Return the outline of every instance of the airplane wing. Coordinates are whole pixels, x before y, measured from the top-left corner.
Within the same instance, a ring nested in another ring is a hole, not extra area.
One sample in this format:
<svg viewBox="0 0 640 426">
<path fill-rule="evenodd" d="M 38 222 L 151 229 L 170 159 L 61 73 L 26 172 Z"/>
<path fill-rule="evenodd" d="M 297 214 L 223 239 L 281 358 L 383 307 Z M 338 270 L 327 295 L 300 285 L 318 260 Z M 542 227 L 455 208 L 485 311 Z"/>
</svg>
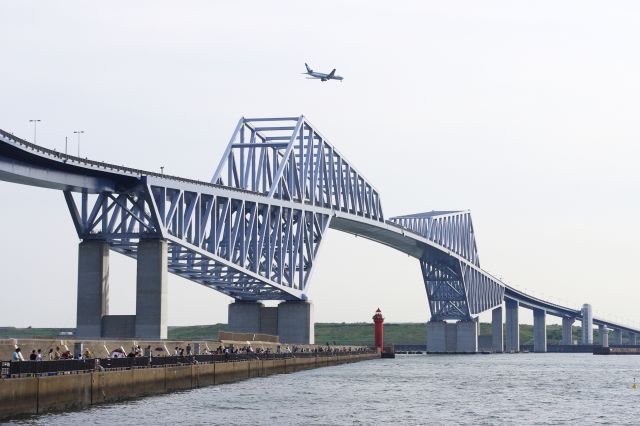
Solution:
<svg viewBox="0 0 640 426">
<path fill-rule="evenodd" d="M 327 76 L 328 79 L 329 77 L 329 79 L 334 77 L 336 70 L 337 69 L 333 69 Z"/>
</svg>

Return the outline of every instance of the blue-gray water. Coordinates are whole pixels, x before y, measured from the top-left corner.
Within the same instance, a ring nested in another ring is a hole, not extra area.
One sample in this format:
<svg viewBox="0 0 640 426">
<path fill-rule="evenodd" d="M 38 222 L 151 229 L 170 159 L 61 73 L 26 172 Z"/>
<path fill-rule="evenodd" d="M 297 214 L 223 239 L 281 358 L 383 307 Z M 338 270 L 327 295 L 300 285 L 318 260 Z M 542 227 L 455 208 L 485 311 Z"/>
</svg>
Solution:
<svg viewBox="0 0 640 426">
<path fill-rule="evenodd" d="M 272 424 L 280 425 L 297 424 L 370 424 L 374 423 L 433 424 L 640 424 L 640 389 L 632 390 L 634 375 L 640 381 L 640 356 L 595 356 L 587 354 L 519 354 L 513 355 L 438 356 L 415 355 L 400 356 L 394 360 L 376 360 L 269 377 L 95 407 L 84 411 L 38 416 L 14 422 L 18 424 Z"/>
</svg>

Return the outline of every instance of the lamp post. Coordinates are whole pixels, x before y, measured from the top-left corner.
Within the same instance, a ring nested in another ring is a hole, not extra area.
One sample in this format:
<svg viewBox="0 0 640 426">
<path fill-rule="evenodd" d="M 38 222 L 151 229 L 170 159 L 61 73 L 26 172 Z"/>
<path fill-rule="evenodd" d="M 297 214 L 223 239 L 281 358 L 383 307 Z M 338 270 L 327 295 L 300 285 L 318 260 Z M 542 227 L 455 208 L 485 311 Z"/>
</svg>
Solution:
<svg viewBox="0 0 640 426">
<path fill-rule="evenodd" d="M 77 152 L 78 157 L 80 157 L 80 135 L 84 133 L 84 131 L 82 130 L 78 130 L 73 132 L 75 134 L 77 134 L 77 145 L 78 143 L 77 150 L 78 154 Z"/>
<path fill-rule="evenodd" d="M 33 123 L 34 127 L 34 141 L 33 139 L 34 144 L 36 143 L 37 129 L 37 123 L 41 122 L 41 120 L 39 119 L 30 119 L 29 122 Z"/>
</svg>

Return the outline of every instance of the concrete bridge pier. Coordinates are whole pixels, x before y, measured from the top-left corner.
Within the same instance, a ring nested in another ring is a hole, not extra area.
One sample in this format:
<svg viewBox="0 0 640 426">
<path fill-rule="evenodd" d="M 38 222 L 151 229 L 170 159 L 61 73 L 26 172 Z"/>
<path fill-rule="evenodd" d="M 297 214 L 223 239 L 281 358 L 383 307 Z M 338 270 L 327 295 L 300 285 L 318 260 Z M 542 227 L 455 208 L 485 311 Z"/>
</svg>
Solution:
<svg viewBox="0 0 640 426">
<path fill-rule="evenodd" d="M 286 301 L 279 304 L 277 310 L 277 326 L 278 334 L 281 342 L 286 343 L 315 344 L 314 321 L 314 313 L 312 301 Z"/>
<path fill-rule="evenodd" d="M 533 309 L 534 319 L 534 328 L 533 332 L 534 342 L 534 352 L 540 353 L 547 352 L 547 346 L 546 323 L 546 311 L 541 309 Z"/>
<path fill-rule="evenodd" d="M 142 239 L 138 245 L 136 299 L 135 338 L 158 339 L 167 339 L 167 324 L 168 308 L 167 304 L 168 246 L 166 240 L 158 239 Z"/>
<path fill-rule="evenodd" d="M 507 299 L 505 299 L 506 315 L 506 335 L 505 350 L 508 352 L 519 352 L 519 347 L 520 343 L 519 338 L 519 326 L 518 311 L 519 305 L 518 301 Z"/>
<path fill-rule="evenodd" d="M 582 315 L 582 337 L 581 344 L 593 344 L 593 319 L 592 308 L 590 304 L 584 304 L 581 311 Z"/>
<path fill-rule="evenodd" d="M 427 353 L 476 353 L 478 349 L 478 323 L 474 320 L 459 321 L 455 323 L 448 323 L 444 321 L 431 320 L 427 324 Z"/>
<path fill-rule="evenodd" d="M 503 306 L 492 309 L 492 350 L 496 353 L 500 353 L 504 352 L 503 329 Z"/>
<path fill-rule="evenodd" d="M 609 331 L 607 327 L 603 325 L 600 325 L 599 328 L 600 343 L 602 347 L 607 347 L 609 346 L 608 341 L 608 331 Z"/>
<path fill-rule="evenodd" d="M 623 341 L 622 330 L 618 329 L 614 329 L 613 334 L 613 344 L 616 345 L 622 345 L 623 343 L 622 344 Z"/>
<path fill-rule="evenodd" d="M 475 319 L 470 321 L 460 321 L 456 323 L 456 353 L 476 353 L 478 350 L 478 328 L 479 324 Z"/>
<path fill-rule="evenodd" d="M 98 339 L 103 337 L 110 338 L 128 338 L 167 339 L 167 241 L 160 239 L 143 239 L 138 244 L 136 293 L 136 315 L 109 315 L 109 244 L 103 240 L 85 240 L 79 244 L 78 267 L 77 315 L 77 328 L 76 333 L 78 337 Z"/>
<path fill-rule="evenodd" d="M 444 321 L 437 321 L 431 320 L 427 322 L 427 353 L 446 353 L 446 329 L 447 323 Z"/>
<path fill-rule="evenodd" d="M 265 307 L 262 303 L 253 301 L 238 301 L 230 304 L 228 310 L 228 316 L 229 332 L 260 333 L 280 336 L 281 343 L 315 344 L 313 303 L 309 301 L 286 301 L 281 303 L 276 307 Z"/>
<path fill-rule="evenodd" d="M 264 306 L 263 303 L 250 301 L 239 301 L 239 300 L 232 303 L 228 306 L 228 321 L 229 331 L 244 333 L 261 333 L 261 310 Z"/>
<path fill-rule="evenodd" d="M 574 318 L 562 317 L 562 345 L 573 345 L 572 328 L 573 324 L 575 320 Z"/>
<path fill-rule="evenodd" d="M 78 262 L 77 312 L 77 321 L 76 336 L 87 338 L 100 338 L 102 334 L 102 318 L 108 314 L 109 276 L 109 246 L 106 241 L 98 240 L 86 240 L 79 243 Z"/>
</svg>

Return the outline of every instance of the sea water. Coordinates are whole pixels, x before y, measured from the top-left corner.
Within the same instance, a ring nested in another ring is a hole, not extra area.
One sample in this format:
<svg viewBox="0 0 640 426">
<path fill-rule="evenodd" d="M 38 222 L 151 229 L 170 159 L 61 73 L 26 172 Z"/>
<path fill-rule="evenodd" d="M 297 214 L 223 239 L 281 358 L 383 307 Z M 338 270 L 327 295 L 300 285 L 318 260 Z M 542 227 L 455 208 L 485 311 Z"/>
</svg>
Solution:
<svg viewBox="0 0 640 426">
<path fill-rule="evenodd" d="M 437 424 L 640 424 L 640 389 L 632 389 L 634 377 L 640 382 L 640 356 L 597 356 L 586 354 L 498 354 L 494 355 L 400 355 L 396 358 L 367 361 L 247 380 L 240 382 L 97 406 L 81 411 L 41 415 L 14 421 L 15 424 L 120 425 L 172 424 L 209 424 L 338 425 L 382 423 L 408 425 Z"/>
</svg>

